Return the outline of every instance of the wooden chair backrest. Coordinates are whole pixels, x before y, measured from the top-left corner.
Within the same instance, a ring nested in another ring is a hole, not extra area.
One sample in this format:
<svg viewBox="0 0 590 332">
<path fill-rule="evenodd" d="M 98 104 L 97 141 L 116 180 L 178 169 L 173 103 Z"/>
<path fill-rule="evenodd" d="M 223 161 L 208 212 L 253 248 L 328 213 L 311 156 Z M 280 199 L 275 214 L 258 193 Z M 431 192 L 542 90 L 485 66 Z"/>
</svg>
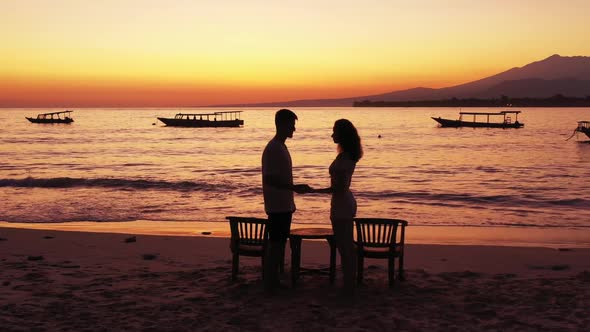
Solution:
<svg viewBox="0 0 590 332">
<path fill-rule="evenodd" d="M 399 219 L 371 218 L 355 218 L 354 220 L 356 227 L 357 244 L 364 247 L 381 248 L 389 248 L 394 251 L 396 245 L 403 245 L 404 241 L 404 229 L 407 225 L 407 221 Z M 397 240 L 398 226 L 402 225 L 402 230 L 400 240 Z"/>
<path fill-rule="evenodd" d="M 267 229 L 268 223 L 267 219 L 248 217 L 236 217 L 230 216 L 225 218 L 229 220 L 231 232 L 231 239 L 238 244 L 251 245 L 265 245 L 266 241 L 268 238 L 268 231 Z"/>
</svg>

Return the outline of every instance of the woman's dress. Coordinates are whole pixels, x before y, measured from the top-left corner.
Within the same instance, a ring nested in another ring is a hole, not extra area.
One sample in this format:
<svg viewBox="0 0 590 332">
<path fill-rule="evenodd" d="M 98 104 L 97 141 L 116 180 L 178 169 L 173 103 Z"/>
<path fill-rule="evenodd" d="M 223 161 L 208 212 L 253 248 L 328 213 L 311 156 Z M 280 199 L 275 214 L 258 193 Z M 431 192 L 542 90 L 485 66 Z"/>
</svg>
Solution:
<svg viewBox="0 0 590 332">
<path fill-rule="evenodd" d="M 350 189 L 351 180 L 357 163 L 351 159 L 348 153 L 344 152 L 338 155 L 329 167 L 329 171 L 331 179 L 331 186 L 333 190 L 332 194 L 330 216 L 331 220 L 343 220 L 341 219 L 352 220 L 356 215 L 357 207 L 355 198 Z"/>
</svg>

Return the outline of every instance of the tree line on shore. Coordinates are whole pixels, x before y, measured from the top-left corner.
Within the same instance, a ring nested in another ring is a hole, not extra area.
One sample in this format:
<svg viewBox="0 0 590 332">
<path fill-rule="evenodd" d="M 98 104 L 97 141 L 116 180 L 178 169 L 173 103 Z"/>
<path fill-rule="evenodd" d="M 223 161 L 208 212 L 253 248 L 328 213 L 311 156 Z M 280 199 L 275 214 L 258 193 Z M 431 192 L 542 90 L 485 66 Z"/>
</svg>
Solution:
<svg viewBox="0 0 590 332">
<path fill-rule="evenodd" d="M 398 101 L 376 101 L 366 100 L 353 102 L 353 107 L 590 107 L 590 95 L 583 97 L 569 97 L 558 94 L 551 97 L 545 98 L 511 98 L 507 96 L 502 96 L 499 98 L 486 99 L 472 98 L 456 98 L 437 100 Z"/>
</svg>

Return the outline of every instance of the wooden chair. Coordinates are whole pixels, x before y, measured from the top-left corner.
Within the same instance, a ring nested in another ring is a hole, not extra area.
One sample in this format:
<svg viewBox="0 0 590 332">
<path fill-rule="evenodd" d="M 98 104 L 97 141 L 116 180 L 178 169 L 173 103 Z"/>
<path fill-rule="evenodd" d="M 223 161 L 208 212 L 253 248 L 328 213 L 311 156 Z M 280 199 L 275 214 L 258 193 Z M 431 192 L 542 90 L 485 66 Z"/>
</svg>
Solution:
<svg viewBox="0 0 590 332">
<path fill-rule="evenodd" d="M 355 243 L 357 248 L 357 282 L 362 284 L 364 267 L 364 258 L 375 258 L 388 259 L 389 281 L 389 286 L 393 288 L 395 273 L 395 258 L 398 258 L 399 276 L 399 280 L 404 280 L 404 269 L 403 271 L 404 255 L 405 227 L 408 225 L 408 221 L 397 219 L 371 218 L 355 218 L 354 221 L 356 228 L 356 239 Z M 398 238 L 398 228 L 402 229 Z"/>
<path fill-rule="evenodd" d="M 264 273 L 264 258 L 266 249 L 268 242 L 268 223 L 267 219 L 248 217 L 240 217 L 228 216 L 231 232 L 230 248 L 232 253 L 232 280 L 236 280 L 239 268 L 239 256 L 261 257 L 262 270 Z"/>
</svg>

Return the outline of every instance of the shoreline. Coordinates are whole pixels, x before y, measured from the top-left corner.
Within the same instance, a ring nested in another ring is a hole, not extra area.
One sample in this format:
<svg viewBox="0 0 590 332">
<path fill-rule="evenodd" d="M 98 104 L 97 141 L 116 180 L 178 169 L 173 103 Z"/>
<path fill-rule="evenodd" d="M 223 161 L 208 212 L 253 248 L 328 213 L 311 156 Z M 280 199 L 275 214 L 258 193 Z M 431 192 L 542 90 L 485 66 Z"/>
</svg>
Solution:
<svg viewBox="0 0 590 332">
<path fill-rule="evenodd" d="M 590 228 L 575 228 L 504 226 L 414 226 L 410 224 L 406 230 L 406 244 L 465 245 L 499 246 L 518 247 L 573 248 L 590 248 Z M 18 228 L 25 229 L 88 232 L 145 235 L 176 236 L 207 237 L 215 237 L 230 238 L 230 232 L 228 222 L 186 222 L 137 220 L 135 221 L 105 222 L 82 221 L 77 222 L 43 223 L 17 223 L 0 221 L 0 228 Z M 309 227 L 331 228 L 329 224 L 305 224 L 293 223 L 291 229 Z"/>
<path fill-rule="evenodd" d="M 6 261 L 9 256 L 18 257 L 46 255 L 93 257 L 109 265 L 109 259 L 127 260 L 130 253 L 139 255 L 141 251 L 156 253 L 156 255 L 168 256 L 172 259 L 197 264 L 210 262 L 227 264 L 231 263 L 231 256 L 228 237 L 141 234 L 120 232 L 98 232 L 46 229 L 29 229 L 0 227 L 0 247 L 9 250 L 0 252 L 0 258 Z M 547 274 L 564 275 L 590 270 L 590 248 L 561 248 L 483 245 L 431 244 L 406 243 L 406 270 L 419 269 L 435 273 L 455 271 L 475 271 L 481 273 L 512 273 L 527 277 L 543 276 Z M 305 240 L 302 251 L 304 264 L 325 265 L 328 261 L 328 244 L 323 240 Z M 243 257 L 239 264 L 260 265 L 260 258 Z M 387 260 L 368 259 L 372 265 L 387 267 Z M 287 243 L 287 264 L 290 259 L 290 249 Z M 567 264 L 567 268 L 550 268 Z M 136 239 L 129 243 L 125 240 L 131 237 Z M 72 247 L 76 247 L 80 251 L 71 251 Z"/>
</svg>

